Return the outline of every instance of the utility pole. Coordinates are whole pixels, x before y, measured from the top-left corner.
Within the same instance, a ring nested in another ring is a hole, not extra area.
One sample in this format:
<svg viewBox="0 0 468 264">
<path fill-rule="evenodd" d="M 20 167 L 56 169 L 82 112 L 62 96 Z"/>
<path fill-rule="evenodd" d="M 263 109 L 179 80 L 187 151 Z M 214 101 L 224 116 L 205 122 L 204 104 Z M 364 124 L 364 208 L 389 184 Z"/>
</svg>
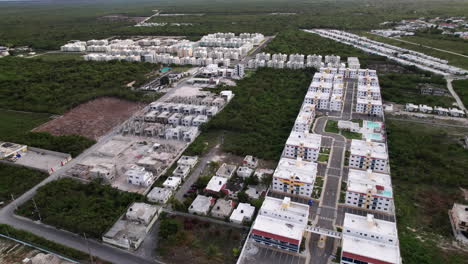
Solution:
<svg viewBox="0 0 468 264">
<path fill-rule="evenodd" d="M 90 249 L 88 240 L 85 233 L 83 233 L 86 243 L 90 259 L 91 262 L 89 263 L 94 264 L 93 259 L 91 252 L 91 249 Z"/>
<path fill-rule="evenodd" d="M 42 223 L 42 220 L 39 209 L 38 208 L 34 198 L 32 198 L 33 203 L 35 207 L 36 211 L 38 214 L 39 219 Z"/>
</svg>

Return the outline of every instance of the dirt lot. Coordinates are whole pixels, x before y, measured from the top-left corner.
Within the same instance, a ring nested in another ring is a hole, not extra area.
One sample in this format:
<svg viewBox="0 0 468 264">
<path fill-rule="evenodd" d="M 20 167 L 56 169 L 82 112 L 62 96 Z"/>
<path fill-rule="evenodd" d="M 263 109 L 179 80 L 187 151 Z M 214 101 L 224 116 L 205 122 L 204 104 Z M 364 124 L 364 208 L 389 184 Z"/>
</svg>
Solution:
<svg viewBox="0 0 468 264">
<path fill-rule="evenodd" d="M 44 131 L 56 136 L 70 134 L 76 134 L 90 138 L 97 139 L 103 135 L 115 126 L 123 122 L 138 110 L 142 108 L 144 104 L 113 98 L 101 98 L 79 105 L 63 115 L 36 128 L 32 131 Z"/>
</svg>

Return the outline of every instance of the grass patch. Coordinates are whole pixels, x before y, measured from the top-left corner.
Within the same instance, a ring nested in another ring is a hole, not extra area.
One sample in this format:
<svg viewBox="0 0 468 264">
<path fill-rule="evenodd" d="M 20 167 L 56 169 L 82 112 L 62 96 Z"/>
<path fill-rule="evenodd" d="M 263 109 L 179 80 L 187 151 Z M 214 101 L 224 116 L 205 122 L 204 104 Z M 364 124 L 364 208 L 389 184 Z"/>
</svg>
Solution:
<svg viewBox="0 0 468 264">
<path fill-rule="evenodd" d="M 40 171 L 22 167 L 0 163 L 0 202 L 5 202 L 11 201 L 12 197 L 10 196 L 13 195 L 15 199 L 34 186 L 46 178 L 47 178 L 48 174 Z"/>
<path fill-rule="evenodd" d="M 50 120 L 50 114 L 38 113 L 29 113 L 10 111 L 4 110 L 0 110 L 0 124 L 2 124 L 0 127 L 0 140 L 7 137 L 11 137 L 13 135 L 22 134 L 28 132 L 32 129 Z"/>
<path fill-rule="evenodd" d="M 159 237 L 157 252 L 162 256 L 164 260 L 174 263 L 192 263 L 196 264 L 227 263 L 235 263 L 240 251 L 243 239 L 247 234 L 246 230 L 231 227 L 212 223 L 192 218 L 178 216 L 166 217 L 163 216 L 160 224 Z"/>
<path fill-rule="evenodd" d="M 466 108 L 467 106 L 468 108 L 468 80 L 456 80 L 452 82 L 453 87 L 455 91 L 462 101 Z"/>
<path fill-rule="evenodd" d="M 401 253 L 405 263 L 464 263 L 468 254 L 442 249 L 439 245 L 450 248 L 450 242 L 453 238 L 447 211 L 452 207 L 454 202 L 463 200 L 459 187 L 466 188 L 468 184 L 466 173 L 468 169 L 468 150 L 463 149 L 457 142 L 457 138 L 450 135 L 441 128 L 426 125 L 416 124 L 407 125 L 407 123 L 387 120 L 386 125 L 388 136 L 389 153 L 392 170 L 392 178 L 395 195 L 396 214 L 398 223 Z"/>
<path fill-rule="evenodd" d="M 464 57 L 448 53 L 442 51 L 438 51 L 430 48 L 423 47 L 422 45 L 430 46 L 434 45 L 435 41 L 434 40 L 430 41 L 425 41 L 420 38 L 415 38 L 416 41 L 421 41 L 420 45 L 416 44 L 416 45 L 399 41 L 394 39 L 380 36 L 376 35 L 366 32 L 356 32 L 359 34 L 373 40 L 385 43 L 403 48 L 420 52 L 425 54 L 443 59 L 448 60 L 450 65 L 456 66 L 461 68 L 468 69 L 468 60 Z M 408 36 L 405 40 L 411 41 Z M 460 47 L 462 47 L 464 43 L 460 43 Z M 442 49 L 448 49 L 443 47 L 442 47 Z"/>
<path fill-rule="evenodd" d="M 327 120 L 327 122 L 325 128 L 325 132 L 333 133 L 337 133 L 337 134 L 341 131 L 338 128 L 338 122 L 333 120 Z"/>
<path fill-rule="evenodd" d="M 79 181 L 67 178 L 63 178 L 52 182 L 39 188 L 34 198 L 40 213 L 43 223 L 67 230 L 80 235 L 84 233 L 89 236 L 95 238 L 100 239 L 103 233 L 107 231 L 115 222 L 127 209 L 132 202 L 144 200 L 142 196 L 134 193 L 123 192 L 106 185 L 102 185 L 98 182 L 94 181 L 88 184 L 84 184 Z M 19 207 L 16 213 L 34 220 L 39 220 L 39 215 L 36 211 L 32 199 Z"/>
<path fill-rule="evenodd" d="M 84 61 L 83 54 L 77 53 L 45 53 L 43 54 L 39 54 L 41 55 L 31 58 L 34 59 L 39 59 L 43 61 L 48 61 L 53 62 L 66 60 L 83 61 L 83 59 Z"/>
<path fill-rule="evenodd" d="M 222 147 L 223 151 L 230 152 L 241 156 L 254 153 L 260 158 L 270 160 L 275 160 L 279 158 L 299 110 L 311 79 L 313 72 L 306 70 L 302 71 L 282 70 L 264 68 L 259 70 L 251 77 L 240 80 L 235 87 L 230 87 L 235 96 L 222 112 L 215 116 L 207 125 L 203 134 L 212 131 L 221 130 L 225 131 Z M 220 87 L 218 91 L 226 88 Z"/>
<path fill-rule="evenodd" d="M 318 161 L 319 162 L 327 163 L 329 159 L 329 155 L 325 154 L 319 154 Z"/>
<path fill-rule="evenodd" d="M 341 135 L 342 135 L 348 139 L 357 139 L 361 140 L 362 139 L 362 135 L 361 133 L 353 132 L 352 132 L 348 130 L 341 130 Z"/>
</svg>

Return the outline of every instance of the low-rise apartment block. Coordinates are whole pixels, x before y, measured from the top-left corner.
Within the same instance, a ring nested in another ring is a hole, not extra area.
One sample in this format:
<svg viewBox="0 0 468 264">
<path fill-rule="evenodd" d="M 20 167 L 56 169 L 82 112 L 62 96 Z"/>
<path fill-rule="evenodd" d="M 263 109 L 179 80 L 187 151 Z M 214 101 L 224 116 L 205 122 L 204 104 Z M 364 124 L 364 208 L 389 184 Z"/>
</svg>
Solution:
<svg viewBox="0 0 468 264">
<path fill-rule="evenodd" d="M 309 91 L 306 95 L 304 101 L 304 103 L 308 104 L 312 104 L 316 106 L 318 108 L 316 109 L 328 110 L 329 108 L 330 96 L 330 92 L 327 92 L 329 93 L 319 91 L 315 92 Z"/>
<path fill-rule="evenodd" d="M 393 192 L 390 175 L 386 174 L 373 172 L 372 170 L 363 171 L 363 170 L 350 169 L 349 171 L 348 178 L 345 203 L 348 205 L 388 213 L 393 213 L 394 209 L 393 196 Z"/>
<path fill-rule="evenodd" d="M 346 213 L 343 225 L 342 250 L 341 264 L 371 263 L 380 264 L 401 264 L 402 262 L 400 254 L 396 223 L 375 219 L 373 215 L 362 216 Z"/>
<path fill-rule="evenodd" d="M 272 187 L 273 191 L 279 192 L 310 198 L 312 193 L 316 177 L 317 171 L 317 163 L 314 162 L 304 161 L 299 158 L 295 160 L 287 158 L 282 158 L 279 163 L 273 175 Z"/>
<path fill-rule="evenodd" d="M 450 211 L 449 209 L 449 214 L 453 232 L 456 239 L 461 242 L 465 244 L 468 244 L 468 206 L 462 204 L 454 203 L 453 207 Z"/>
<path fill-rule="evenodd" d="M 386 146 L 384 143 L 380 143 L 353 139 L 351 143 L 349 165 L 350 168 L 354 168 L 359 169 L 366 170 L 370 169 L 377 172 L 387 172 L 388 160 L 388 155 Z"/>
<path fill-rule="evenodd" d="M 283 156 L 289 158 L 295 159 L 300 158 L 307 161 L 316 161 L 319 155 L 321 144 L 322 136 L 317 134 L 311 134 L 307 132 L 303 133 L 292 131 L 286 143 L 285 148 L 283 152 Z"/>
<path fill-rule="evenodd" d="M 376 100 L 371 98 L 358 97 L 357 99 L 356 108 L 356 112 L 358 113 L 372 115 L 378 116 L 382 116 L 383 114 L 383 110 L 382 103 L 381 99 Z"/>
<path fill-rule="evenodd" d="M 251 234 L 251 238 L 256 242 L 268 246 L 297 253 L 300 249 L 300 246 L 306 226 L 308 222 L 309 210 L 309 206 L 304 204 L 292 202 L 289 197 L 286 197 L 282 200 L 270 197 L 266 197 L 257 217 L 252 227 Z"/>
</svg>

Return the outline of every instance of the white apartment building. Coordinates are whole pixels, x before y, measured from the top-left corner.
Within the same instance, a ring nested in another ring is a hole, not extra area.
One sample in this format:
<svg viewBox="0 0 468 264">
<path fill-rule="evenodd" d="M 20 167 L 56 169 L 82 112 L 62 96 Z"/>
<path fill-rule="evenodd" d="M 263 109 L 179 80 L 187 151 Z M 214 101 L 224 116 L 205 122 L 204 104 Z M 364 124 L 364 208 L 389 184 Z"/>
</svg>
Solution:
<svg viewBox="0 0 468 264">
<path fill-rule="evenodd" d="M 380 88 L 378 85 L 362 84 L 358 84 L 357 90 L 357 94 L 358 98 L 369 98 L 375 100 L 381 100 L 381 95 Z"/>
<path fill-rule="evenodd" d="M 333 85 L 332 96 L 333 94 L 340 95 L 344 95 L 344 84 L 342 83 L 334 83 Z"/>
<path fill-rule="evenodd" d="M 315 73 L 312 81 L 309 87 L 309 91 L 317 92 L 318 91 L 329 93 L 331 92 L 332 84 L 333 84 L 334 76 L 333 74 L 323 73 Z"/>
<path fill-rule="evenodd" d="M 318 91 L 317 92 L 313 92 L 309 91 L 306 95 L 304 101 L 304 103 L 309 104 L 315 104 L 318 109 L 322 109 L 326 110 L 329 109 L 330 93 L 326 93 Z"/>
<path fill-rule="evenodd" d="M 360 69 L 360 63 L 358 58 L 356 57 L 348 57 L 347 60 L 348 64 L 348 68 L 353 69 Z"/>
<path fill-rule="evenodd" d="M 343 106 L 343 99 L 342 95 L 336 94 L 332 94 L 330 100 L 330 105 L 329 110 L 332 111 L 341 111 Z"/>
<path fill-rule="evenodd" d="M 291 158 L 293 159 L 300 158 L 307 161 L 316 161 L 318 158 L 321 145 L 322 136 L 317 134 L 303 133 L 292 131 L 286 143 L 285 148 L 283 152 L 283 157 Z"/>
<path fill-rule="evenodd" d="M 348 205 L 368 209 L 389 213 L 393 213 L 394 209 L 393 196 L 393 192 L 390 175 L 386 174 L 373 172 L 372 170 L 362 171 L 364 170 L 349 169 L 345 203 Z"/>
<path fill-rule="evenodd" d="M 275 171 L 273 175 L 272 187 L 273 191 L 295 195 L 304 197 L 309 198 L 311 197 L 317 173 L 317 163 L 314 162 L 304 161 L 299 158 L 295 159 L 297 160 L 286 158 L 281 158 Z"/>
<path fill-rule="evenodd" d="M 255 207 L 247 203 L 239 203 L 237 207 L 232 213 L 230 217 L 230 221 L 234 223 L 241 224 L 252 221 L 253 216 L 255 212 Z"/>
<path fill-rule="evenodd" d="M 167 202 L 172 195 L 173 194 L 173 190 L 168 188 L 154 187 L 151 191 L 147 196 L 147 197 L 149 201 L 158 203 L 163 204 L 167 203 Z"/>
<path fill-rule="evenodd" d="M 379 98 L 379 100 L 375 100 L 371 98 L 359 98 L 358 96 L 356 106 L 356 112 L 358 113 L 372 115 L 378 116 L 382 116 L 383 115 L 383 111 L 382 102 Z"/>
<path fill-rule="evenodd" d="M 358 76 L 364 76 L 377 77 L 377 74 L 376 70 L 368 69 L 358 69 Z"/>
<path fill-rule="evenodd" d="M 401 264 L 402 262 L 400 254 L 398 237 L 396 223 L 382 220 L 375 219 L 373 215 L 362 216 L 346 213 L 343 225 L 342 252 L 341 264 L 371 263 L 376 264 Z"/>
<path fill-rule="evenodd" d="M 384 172 L 384 173 L 388 171 L 388 155 L 385 143 L 381 143 L 359 140 L 353 139 L 351 143 L 349 165 L 350 168 L 354 168 L 359 169 L 366 170 L 370 169 L 377 172 Z"/>
<path fill-rule="evenodd" d="M 153 173 L 150 172 L 145 170 L 145 168 L 136 165 L 132 165 L 131 168 L 126 171 L 125 175 L 127 178 L 127 182 L 130 184 L 142 186 L 148 186 L 152 184 L 153 180 Z"/>
<path fill-rule="evenodd" d="M 358 74 L 358 69 L 345 68 L 341 67 L 338 71 L 338 73 L 342 75 L 346 78 L 357 78 Z"/>
<path fill-rule="evenodd" d="M 297 117 L 293 128 L 293 131 L 298 132 L 308 132 L 314 120 L 315 116 L 315 105 L 304 104 L 302 108 Z"/>
<path fill-rule="evenodd" d="M 300 249 L 300 246 L 306 226 L 308 222 L 309 210 L 309 206 L 304 204 L 292 202 L 290 198 L 286 197 L 282 200 L 266 196 L 251 230 L 251 238 L 256 242 L 268 246 L 297 253 Z"/>
</svg>

